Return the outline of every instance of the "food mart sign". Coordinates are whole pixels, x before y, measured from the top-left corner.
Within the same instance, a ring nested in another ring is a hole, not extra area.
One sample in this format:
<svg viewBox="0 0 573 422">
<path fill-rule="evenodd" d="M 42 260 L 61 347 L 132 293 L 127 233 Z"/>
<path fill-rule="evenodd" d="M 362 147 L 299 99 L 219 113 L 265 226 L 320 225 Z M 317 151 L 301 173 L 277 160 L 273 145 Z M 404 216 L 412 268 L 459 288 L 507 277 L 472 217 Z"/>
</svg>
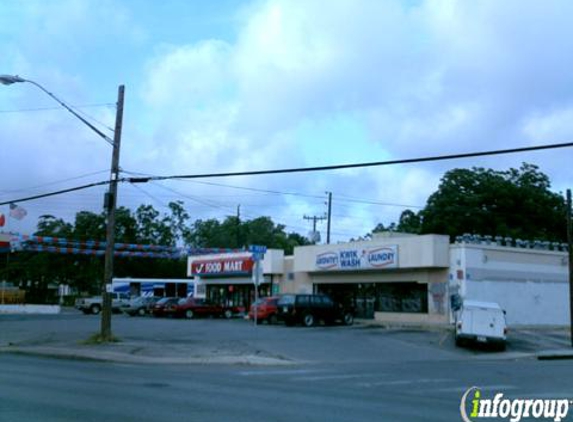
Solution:
<svg viewBox="0 0 573 422">
<path fill-rule="evenodd" d="M 191 266 L 191 275 L 201 277 L 218 276 L 251 275 L 253 267 L 253 260 L 249 257 L 241 257 L 239 258 L 226 258 L 207 260 L 200 260 L 192 261 Z"/>
</svg>

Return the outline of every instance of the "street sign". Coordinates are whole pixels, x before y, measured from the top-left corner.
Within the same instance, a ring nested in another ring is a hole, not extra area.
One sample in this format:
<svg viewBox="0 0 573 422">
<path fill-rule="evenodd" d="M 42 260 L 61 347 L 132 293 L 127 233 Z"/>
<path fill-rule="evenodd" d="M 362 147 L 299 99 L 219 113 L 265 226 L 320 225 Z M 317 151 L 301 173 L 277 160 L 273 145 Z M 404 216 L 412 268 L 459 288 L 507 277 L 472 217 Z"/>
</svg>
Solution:
<svg viewBox="0 0 573 422">
<path fill-rule="evenodd" d="M 267 247 L 263 245 L 250 245 L 249 248 L 249 252 L 253 253 L 257 253 L 262 254 L 266 253 L 267 249 Z"/>
</svg>

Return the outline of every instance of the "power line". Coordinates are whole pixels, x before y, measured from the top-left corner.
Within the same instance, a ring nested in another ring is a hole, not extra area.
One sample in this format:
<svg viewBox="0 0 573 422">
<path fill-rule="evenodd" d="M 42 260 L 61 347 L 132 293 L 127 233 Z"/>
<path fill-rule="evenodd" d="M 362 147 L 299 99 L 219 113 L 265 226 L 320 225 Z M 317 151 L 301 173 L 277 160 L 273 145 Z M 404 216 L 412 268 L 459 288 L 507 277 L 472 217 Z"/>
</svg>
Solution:
<svg viewBox="0 0 573 422">
<path fill-rule="evenodd" d="M 565 143 L 516 148 L 467 153 L 423 157 L 375 162 L 369 162 L 324 166 L 306 167 L 250 171 L 238 172 L 214 173 L 162 176 L 157 176 L 142 178 L 137 178 L 137 182 L 177 179 L 189 179 L 210 178 L 229 177 L 263 175 L 312 172 L 337 170 L 355 168 L 361 168 L 424 162 L 439 161 L 486 156 L 500 155 L 507 154 L 571 147 L 573 146 L 573 142 Z"/>
<path fill-rule="evenodd" d="M 61 107 L 52 106 L 50 107 L 43 107 L 31 108 L 0 110 L 0 113 L 14 113 L 33 112 L 42 111 L 57 110 L 61 110 Z M 83 108 L 109 107 L 115 107 L 115 103 L 102 103 L 98 104 L 74 105 L 70 106 L 76 109 Z"/>
<path fill-rule="evenodd" d="M 106 181 L 102 181 L 88 184 L 66 189 L 61 190 L 43 194 L 40 194 L 32 196 L 0 202 L 0 206 L 5 205 L 12 203 L 19 203 L 28 201 L 62 194 L 82 190 L 87 189 L 93 187 L 107 185 L 111 182 L 107 179 Z"/>
<path fill-rule="evenodd" d="M 477 152 L 423 157 L 375 162 L 368 162 L 325 166 L 305 167 L 280 169 L 237 172 L 213 173 L 186 175 L 156 176 L 131 177 L 118 179 L 118 182 L 145 183 L 153 181 L 157 181 L 177 179 L 188 179 L 215 178 L 237 176 L 248 176 L 278 174 L 299 173 L 307 172 L 328 171 L 353 168 L 360 168 L 424 162 L 440 161 L 476 157 L 508 154 L 526 152 L 572 147 L 573 142 L 553 144 L 536 146 Z M 0 202 L 0 206 L 16 202 L 22 202 L 89 188 L 110 183 L 109 180 L 95 183 L 33 196 Z"/>
<path fill-rule="evenodd" d="M 4 191 L 0 191 L 0 194 L 4 194 L 20 192 L 26 191 L 39 188 L 66 182 L 83 178 L 90 176 L 109 172 L 109 168 L 108 170 L 102 170 L 77 176 L 50 182 L 43 184 L 19 189 Z"/>
</svg>

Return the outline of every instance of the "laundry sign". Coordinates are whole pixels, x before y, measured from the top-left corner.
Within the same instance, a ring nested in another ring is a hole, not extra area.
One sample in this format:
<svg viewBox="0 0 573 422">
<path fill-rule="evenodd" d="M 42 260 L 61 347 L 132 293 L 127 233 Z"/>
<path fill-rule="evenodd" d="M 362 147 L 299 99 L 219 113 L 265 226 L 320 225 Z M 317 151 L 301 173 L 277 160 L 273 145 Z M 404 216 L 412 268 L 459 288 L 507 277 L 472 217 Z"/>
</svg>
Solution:
<svg viewBox="0 0 573 422">
<path fill-rule="evenodd" d="M 369 270 L 391 268 L 398 268 L 398 245 L 386 245 L 384 246 L 376 246 L 367 248 L 347 249 L 342 249 L 329 251 L 317 254 L 315 263 L 317 270 L 326 271 L 357 270 Z"/>
</svg>

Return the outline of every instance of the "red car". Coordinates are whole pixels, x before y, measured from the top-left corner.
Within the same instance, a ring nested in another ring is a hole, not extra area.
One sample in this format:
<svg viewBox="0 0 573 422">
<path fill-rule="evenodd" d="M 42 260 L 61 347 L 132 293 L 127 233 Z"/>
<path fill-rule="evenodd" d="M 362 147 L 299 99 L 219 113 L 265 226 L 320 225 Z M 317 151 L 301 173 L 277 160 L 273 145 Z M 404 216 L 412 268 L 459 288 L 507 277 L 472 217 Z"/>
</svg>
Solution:
<svg viewBox="0 0 573 422">
<path fill-rule="evenodd" d="M 277 303 L 280 297 L 265 297 L 259 299 L 251 305 L 248 316 L 249 319 L 254 320 L 255 316 L 255 306 L 257 311 L 257 322 L 263 322 L 265 321 L 269 324 L 276 324 L 278 320 L 277 319 Z"/>
<path fill-rule="evenodd" d="M 173 316 L 177 307 L 177 303 L 179 302 L 179 298 L 166 297 L 159 300 L 155 303 L 151 309 L 151 312 L 154 317 Z"/>
<path fill-rule="evenodd" d="M 190 297 L 188 299 L 180 301 L 175 310 L 175 316 L 180 317 L 184 317 L 190 319 L 197 317 L 220 317 L 225 315 L 225 308 L 221 305 L 210 302 L 203 299 L 199 299 Z"/>
</svg>

